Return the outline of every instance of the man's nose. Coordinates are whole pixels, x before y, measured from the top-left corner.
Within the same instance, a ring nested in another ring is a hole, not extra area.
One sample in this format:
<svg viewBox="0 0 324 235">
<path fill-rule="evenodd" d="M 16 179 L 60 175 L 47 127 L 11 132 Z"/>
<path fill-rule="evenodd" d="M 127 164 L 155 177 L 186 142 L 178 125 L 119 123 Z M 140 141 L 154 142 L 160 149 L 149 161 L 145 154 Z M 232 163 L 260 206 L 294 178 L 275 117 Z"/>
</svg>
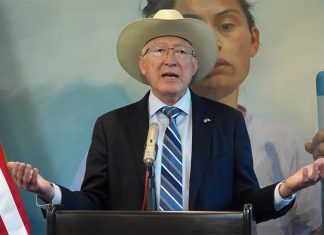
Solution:
<svg viewBox="0 0 324 235">
<path fill-rule="evenodd" d="M 172 65 L 176 64 L 176 57 L 174 48 L 168 48 L 168 49 L 165 56 L 165 63 L 169 65 L 171 64 Z"/>
</svg>

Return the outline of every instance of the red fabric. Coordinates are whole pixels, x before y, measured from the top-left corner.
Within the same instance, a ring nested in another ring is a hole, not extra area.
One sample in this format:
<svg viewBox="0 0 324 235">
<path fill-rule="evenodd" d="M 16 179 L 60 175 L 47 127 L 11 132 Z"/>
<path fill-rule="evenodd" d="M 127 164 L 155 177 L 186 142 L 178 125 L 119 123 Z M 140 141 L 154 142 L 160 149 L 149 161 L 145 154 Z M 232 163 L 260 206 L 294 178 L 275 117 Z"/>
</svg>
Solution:
<svg viewBox="0 0 324 235">
<path fill-rule="evenodd" d="M 0 218 L 0 234 L 3 235 L 9 235 L 5 226 L 2 220 L 1 215 Z"/>
<path fill-rule="evenodd" d="M 148 185 L 149 175 L 149 171 L 147 168 L 145 178 L 145 182 L 144 197 L 142 207 L 142 211 L 145 211 L 146 207 L 147 194 L 148 190 Z"/>
<path fill-rule="evenodd" d="M 21 218 L 28 233 L 29 234 L 31 234 L 30 224 L 26 213 L 24 207 L 19 191 L 14 182 L 8 169 L 6 164 L 4 151 L 0 142 L 0 167 L 3 174 L 7 183 L 13 198 L 14 198 L 15 203 Z M 1 218 L 1 221 L 3 225 L 4 226 L 3 220 Z M 0 206 L 4 206 L 6 205 L 2 205 Z M 0 227 L 1 229 L 1 224 Z"/>
</svg>

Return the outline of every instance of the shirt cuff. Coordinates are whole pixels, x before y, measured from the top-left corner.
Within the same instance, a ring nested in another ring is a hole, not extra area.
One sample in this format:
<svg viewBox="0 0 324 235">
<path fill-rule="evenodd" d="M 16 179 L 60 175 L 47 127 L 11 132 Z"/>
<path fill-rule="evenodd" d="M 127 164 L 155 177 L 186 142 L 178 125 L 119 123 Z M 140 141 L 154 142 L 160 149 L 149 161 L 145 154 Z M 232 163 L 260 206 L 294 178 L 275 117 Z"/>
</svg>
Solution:
<svg viewBox="0 0 324 235">
<path fill-rule="evenodd" d="M 295 199 L 296 195 L 295 193 L 291 196 L 288 198 L 282 198 L 279 192 L 279 188 L 284 182 L 285 184 L 285 180 L 277 184 L 274 191 L 274 203 L 275 209 L 276 211 L 280 211 L 282 209 L 286 206 L 288 205 Z"/>
<path fill-rule="evenodd" d="M 62 194 L 61 189 L 55 184 L 51 183 L 54 189 L 54 196 L 51 202 L 52 205 L 57 205 L 61 204 Z M 45 202 L 45 201 L 38 197 L 38 195 L 36 195 L 36 205 L 41 208 L 43 209 L 47 209 L 50 204 Z"/>
</svg>

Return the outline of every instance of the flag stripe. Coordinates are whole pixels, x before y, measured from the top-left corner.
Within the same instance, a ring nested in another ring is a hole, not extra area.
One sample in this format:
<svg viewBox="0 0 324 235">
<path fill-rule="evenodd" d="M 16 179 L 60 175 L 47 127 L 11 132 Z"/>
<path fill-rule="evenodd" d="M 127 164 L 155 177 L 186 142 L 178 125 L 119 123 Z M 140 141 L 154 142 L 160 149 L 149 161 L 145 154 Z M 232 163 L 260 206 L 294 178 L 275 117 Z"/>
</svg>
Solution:
<svg viewBox="0 0 324 235">
<path fill-rule="evenodd" d="M 7 230 L 5 226 L 1 217 L 1 214 L 0 216 L 0 234 L 3 235 L 9 235 Z"/>
<path fill-rule="evenodd" d="M 0 194 L 1 202 L 0 211 L 0 215 L 5 226 L 9 234 L 11 233 L 24 234 L 31 234 L 30 229 L 29 221 L 24 209 L 23 203 L 20 196 L 19 192 L 16 186 L 6 165 L 4 154 L 1 144 L 0 145 Z"/>
</svg>

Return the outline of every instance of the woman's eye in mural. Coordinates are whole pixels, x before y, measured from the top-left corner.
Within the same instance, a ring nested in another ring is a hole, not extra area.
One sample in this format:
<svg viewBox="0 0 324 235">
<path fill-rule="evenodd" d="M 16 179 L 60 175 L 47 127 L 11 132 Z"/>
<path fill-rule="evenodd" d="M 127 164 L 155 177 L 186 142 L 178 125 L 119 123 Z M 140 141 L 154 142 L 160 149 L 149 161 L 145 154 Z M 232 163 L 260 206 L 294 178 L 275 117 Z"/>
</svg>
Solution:
<svg viewBox="0 0 324 235">
<path fill-rule="evenodd" d="M 223 23 L 219 25 L 218 28 L 220 31 L 230 31 L 232 28 L 233 30 L 234 24 L 232 23 Z"/>
</svg>

